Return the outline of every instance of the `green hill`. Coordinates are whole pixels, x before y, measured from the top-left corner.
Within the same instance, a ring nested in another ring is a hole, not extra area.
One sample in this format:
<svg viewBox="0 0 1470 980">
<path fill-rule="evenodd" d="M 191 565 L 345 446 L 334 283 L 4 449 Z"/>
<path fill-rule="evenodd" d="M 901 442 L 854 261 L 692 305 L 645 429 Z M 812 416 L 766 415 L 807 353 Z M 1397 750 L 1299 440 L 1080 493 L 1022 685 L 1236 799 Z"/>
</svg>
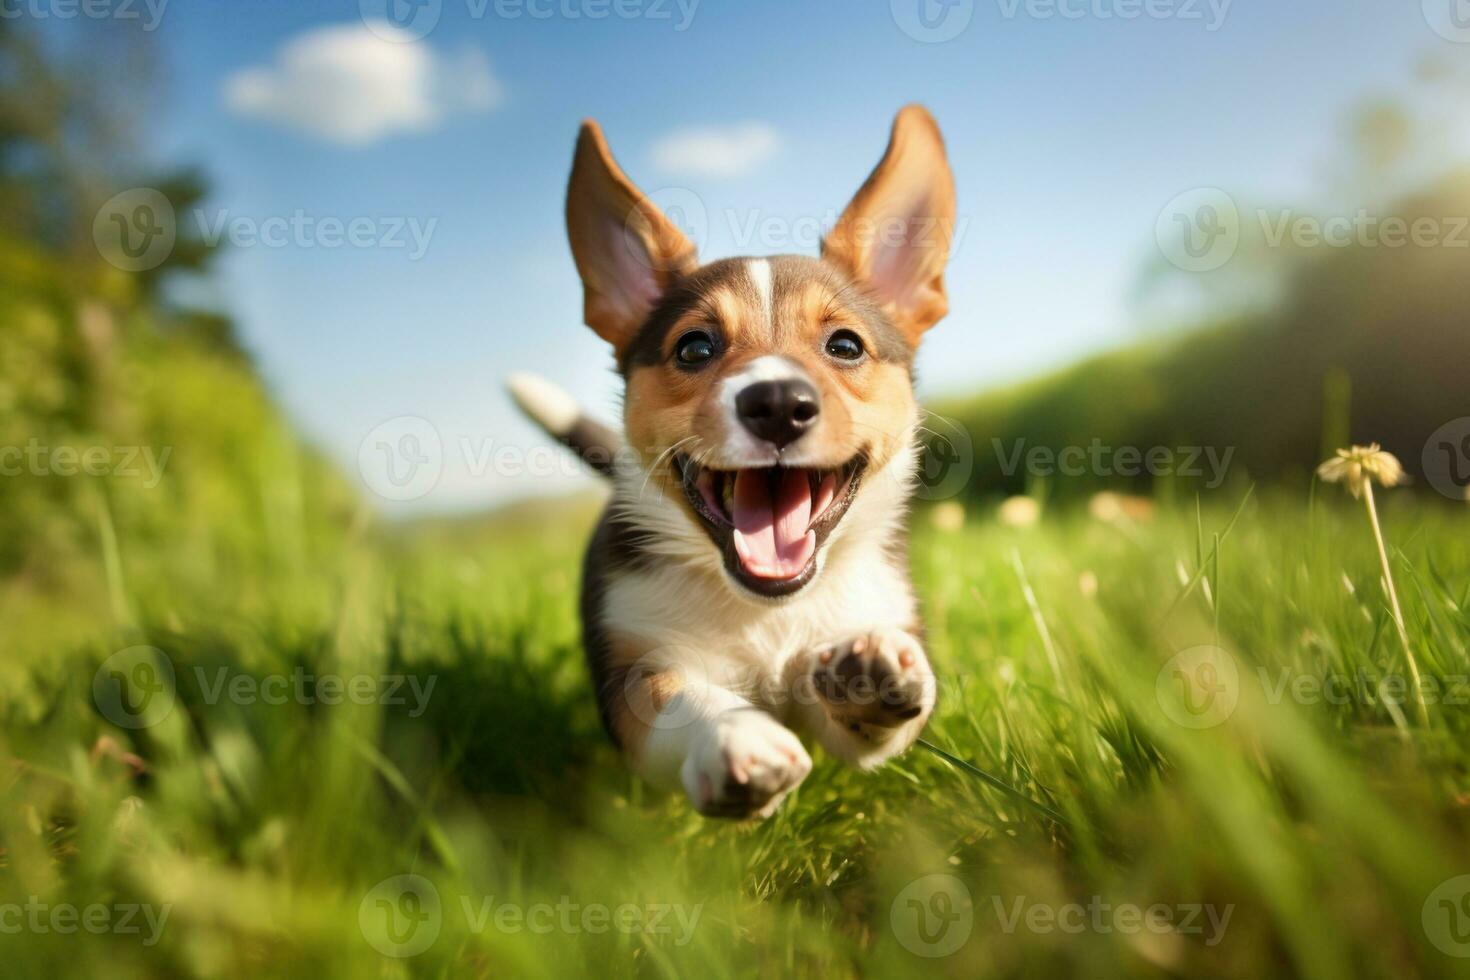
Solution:
<svg viewBox="0 0 1470 980">
<path fill-rule="evenodd" d="M 239 581 L 281 565 L 301 565 L 311 553 L 339 542 L 358 503 L 341 475 L 300 440 L 262 385 L 252 366 L 231 344 L 221 343 L 217 319 L 159 310 L 125 275 L 103 265 L 64 261 L 28 244 L 0 238 L 0 583 L 0 608 L 77 602 L 127 620 L 132 614 L 123 598 L 123 578 L 166 575 L 174 582 Z"/>
<path fill-rule="evenodd" d="M 1378 442 L 1397 454 L 1422 485 L 1421 458 L 1427 439 L 1439 426 L 1470 413 L 1464 382 L 1470 367 L 1470 236 L 1470 231 L 1433 246 L 1361 243 L 1277 259 L 1289 269 L 1282 300 L 1267 311 L 1091 358 L 1033 382 L 935 406 L 938 412 L 964 425 L 975 445 L 975 493 L 1023 492 L 1029 484 L 1027 469 L 1003 466 L 1017 447 L 1120 447 L 1214 448 L 1218 459 L 1230 452 L 1229 480 L 1303 483 L 1326 452 L 1347 442 Z M 1450 230 L 1470 213 L 1470 174 L 1461 174 L 1392 209 L 1411 224 L 1422 217 Z M 1092 472 L 1046 481 L 1061 496 L 1092 491 L 1104 485 L 1171 489 L 1176 479 Z M 1202 474 L 1176 480 L 1191 490 L 1212 482 L 1208 465 Z"/>
</svg>

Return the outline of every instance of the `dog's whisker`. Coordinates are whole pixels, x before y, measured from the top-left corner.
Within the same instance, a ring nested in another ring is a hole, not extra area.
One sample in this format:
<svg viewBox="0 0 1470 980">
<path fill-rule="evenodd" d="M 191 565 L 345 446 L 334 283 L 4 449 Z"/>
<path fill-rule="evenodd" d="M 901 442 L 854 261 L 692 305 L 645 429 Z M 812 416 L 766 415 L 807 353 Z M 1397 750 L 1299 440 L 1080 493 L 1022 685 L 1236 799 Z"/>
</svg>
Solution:
<svg viewBox="0 0 1470 980">
<path fill-rule="evenodd" d="M 683 445 L 698 439 L 698 435 L 690 435 L 674 443 L 659 454 L 645 471 L 645 477 L 638 494 L 640 499 L 645 493 L 650 480 L 666 458 L 671 456 Z"/>
</svg>

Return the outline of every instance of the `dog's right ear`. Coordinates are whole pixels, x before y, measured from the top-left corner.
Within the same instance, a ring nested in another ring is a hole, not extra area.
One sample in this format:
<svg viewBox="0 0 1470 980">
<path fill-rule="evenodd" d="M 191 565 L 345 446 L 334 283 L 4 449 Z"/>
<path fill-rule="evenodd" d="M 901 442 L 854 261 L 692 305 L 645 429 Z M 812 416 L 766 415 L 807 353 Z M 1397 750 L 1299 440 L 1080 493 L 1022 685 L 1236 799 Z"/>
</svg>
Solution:
<svg viewBox="0 0 1470 980">
<path fill-rule="evenodd" d="M 693 271 L 698 264 L 695 246 L 626 176 L 611 155 L 598 124 L 589 119 L 581 125 L 567 195 L 567 222 L 571 248 L 584 288 L 584 320 L 620 354 L 673 281 Z"/>
</svg>

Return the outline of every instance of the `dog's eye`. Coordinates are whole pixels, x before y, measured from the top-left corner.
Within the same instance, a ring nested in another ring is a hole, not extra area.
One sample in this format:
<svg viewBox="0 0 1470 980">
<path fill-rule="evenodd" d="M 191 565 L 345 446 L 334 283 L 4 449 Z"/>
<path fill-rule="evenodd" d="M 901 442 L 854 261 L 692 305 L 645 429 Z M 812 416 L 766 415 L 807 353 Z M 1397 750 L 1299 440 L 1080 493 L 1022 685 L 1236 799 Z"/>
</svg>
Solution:
<svg viewBox="0 0 1470 980">
<path fill-rule="evenodd" d="M 829 355 L 840 360 L 855 361 L 861 358 L 864 353 L 862 341 L 853 331 L 844 329 L 835 332 L 828 338 L 825 349 Z"/>
<path fill-rule="evenodd" d="M 705 331 L 692 331 L 680 337 L 675 346 L 675 357 L 681 366 L 690 367 L 697 367 L 711 360 L 715 354 L 715 344 L 713 338 Z"/>
</svg>

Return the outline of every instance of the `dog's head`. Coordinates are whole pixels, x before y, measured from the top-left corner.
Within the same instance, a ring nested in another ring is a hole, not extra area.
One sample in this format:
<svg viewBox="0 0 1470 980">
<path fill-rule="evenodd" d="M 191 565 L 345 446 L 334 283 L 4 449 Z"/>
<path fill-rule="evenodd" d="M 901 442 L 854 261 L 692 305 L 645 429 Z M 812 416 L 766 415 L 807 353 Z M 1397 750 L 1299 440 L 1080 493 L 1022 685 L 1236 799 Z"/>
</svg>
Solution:
<svg viewBox="0 0 1470 980">
<path fill-rule="evenodd" d="M 791 595 L 813 580 L 822 550 L 849 511 L 895 459 L 909 460 L 918 411 L 912 392 L 911 363 L 920 338 L 947 310 L 943 273 L 955 220 L 954 189 L 939 130 L 926 110 L 912 105 L 898 113 L 885 155 L 823 242 L 820 259 L 800 256 L 728 259 L 701 265 L 689 240 L 620 170 L 594 122 L 581 129 L 568 193 L 567 214 L 572 250 L 585 288 L 585 321 L 613 346 L 626 383 L 625 432 L 646 467 L 645 481 L 660 485 L 713 544 L 730 576 L 744 588 L 765 598 Z"/>
</svg>

